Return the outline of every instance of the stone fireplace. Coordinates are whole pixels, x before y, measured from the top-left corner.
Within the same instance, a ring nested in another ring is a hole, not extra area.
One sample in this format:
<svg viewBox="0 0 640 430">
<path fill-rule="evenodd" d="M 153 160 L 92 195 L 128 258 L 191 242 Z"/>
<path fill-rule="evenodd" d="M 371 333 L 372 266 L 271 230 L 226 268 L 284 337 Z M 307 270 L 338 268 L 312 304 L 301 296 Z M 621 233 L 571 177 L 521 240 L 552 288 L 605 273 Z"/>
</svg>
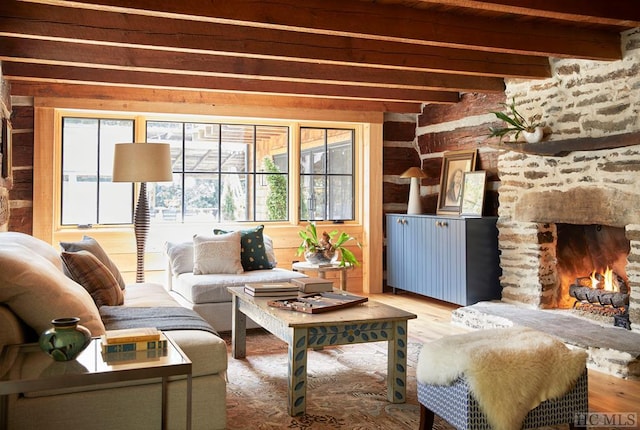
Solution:
<svg viewBox="0 0 640 430">
<path fill-rule="evenodd" d="M 503 301 L 544 309 L 565 308 L 574 301 L 567 297 L 568 286 L 562 284 L 562 265 L 558 266 L 558 233 L 569 229 L 564 226 L 592 226 L 597 235 L 603 228 L 619 250 L 610 252 L 616 256 L 603 257 L 603 265 L 616 266 L 615 272 L 625 280 L 630 291 L 628 300 L 631 329 L 640 332 L 640 145 L 610 149 L 571 152 L 564 156 L 546 156 L 507 151 L 500 156 L 498 167 L 501 180 L 499 218 L 499 242 L 503 275 L 501 280 Z M 598 249 L 595 254 L 609 253 Z M 566 248 L 560 247 L 561 252 L 567 253 Z"/>
</svg>

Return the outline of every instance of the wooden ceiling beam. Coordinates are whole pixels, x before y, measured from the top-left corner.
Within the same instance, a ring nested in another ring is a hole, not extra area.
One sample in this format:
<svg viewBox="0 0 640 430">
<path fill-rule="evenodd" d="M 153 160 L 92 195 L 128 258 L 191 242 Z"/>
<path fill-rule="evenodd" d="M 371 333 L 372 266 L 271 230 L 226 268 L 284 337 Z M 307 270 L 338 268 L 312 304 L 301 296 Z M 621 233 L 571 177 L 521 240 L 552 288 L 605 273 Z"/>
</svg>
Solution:
<svg viewBox="0 0 640 430">
<path fill-rule="evenodd" d="M 537 56 L 508 54 L 465 49 L 458 49 L 340 36 L 317 34 L 223 24 L 95 11 L 84 9 L 71 9 L 46 5 L 37 5 L 10 0 L 0 3 L 0 32 L 18 37 L 32 37 L 54 39 L 78 39 L 103 44 L 115 44 L 127 46 L 154 47 L 175 51 L 195 51 L 210 54 L 302 61 L 325 64 L 358 65 L 394 69 L 417 69 L 422 71 L 497 77 L 526 78 L 542 78 L 550 76 L 550 67 L 547 58 Z"/>
<path fill-rule="evenodd" d="M 601 25 L 618 26 L 627 28 L 640 26 L 640 9 L 636 0 L 610 0 L 605 2 L 601 1 L 568 0 L 441 0 L 418 0 L 422 3 L 470 8 L 476 10 L 480 10 L 521 15 L 535 17 L 542 17 L 573 22 L 580 22 Z"/>
<path fill-rule="evenodd" d="M 333 111 L 373 112 L 420 113 L 422 105 L 418 103 L 356 100 L 343 100 L 331 98 L 265 95 L 193 90 L 182 90 L 96 85 L 84 83 L 65 83 L 18 80 L 12 82 L 12 95 L 45 98 L 69 98 L 82 105 L 82 100 L 87 100 L 86 108 L 97 109 L 114 109 L 113 103 L 125 103 L 130 109 L 142 111 L 154 109 L 153 105 L 165 107 L 156 110 L 161 111 L 169 109 L 174 113 L 209 113 L 218 106 L 243 106 L 266 107 L 270 109 L 313 109 Z M 228 109 L 220 110 L 221 114 L 228 113 Z M 140 106 L 133 106 L 131 102 L 140 103 Z M 201 111 L 196 107 L 202 106 Z"/>
<path fill-rule="evenodd" d="M 175 52 L 114 46 L 104 46 L 82 43 L 0 37 L 0 60 L 28 62 L 30 60 L 42 64 L 61 64 L 103 68 L 114 68 L 120 70 L 147 70 L 182 75 L 229 77 L 267 81 L 303 82 L 308 83 L 325 83 L 346 85 L 440 91 L 475 92 L 504 92 L 504 80 L 499 78 L 423 72 L 408 70 L 394 70 L 338 65 L 293 63 L 289 61 L 234 57 L 196 53 Z"/>
<path fill-rule="evenodd" d="M 199 21 L 240 24 L 249 26 L 315 33 L 329 34 L 457 48 L 474 49 L 507 53 L 602 60 L 615 60 L 621 58 L 620 37 L 616 32 L 581 27 L 555 22 L 515 20 L 512 16 L 461 15 L 453 13 L 412 8 L 404 6 L 355 1 L 335 0 L 262 0 L 243 0 L 208 2 L 185 0 L 178 2 L 159 2 L 155 0 L 136 0 L 134 7 L 130 0 L 87 0 L 68 2 L 61 0 L 22 0 L 36 3 L 75 7 L 141 15 L 169 17 Z"/>
<path fill-rule="evenodd" d="M 295 95 L 329 98 L 418 103 L 422 102 L 445 103 L 457 103 L 459 96 L 457 92 L 436 91 L 395 88 L 382 88 L 320 83 L 283 82 L 209 76 L 183 75 L 160 72 L 119 70 L 103 68 L 85 67 L 3 61 L 2 65 L 5 78 L 11 82 L 23 79 L 34 80 L 46 80 L 50 82 L 81 82 L 93 84 L 128 86 L 141 86 L 153 88 L 184 89 L 219 91 L 253 92 L 258 94 Z"/>
</svg>

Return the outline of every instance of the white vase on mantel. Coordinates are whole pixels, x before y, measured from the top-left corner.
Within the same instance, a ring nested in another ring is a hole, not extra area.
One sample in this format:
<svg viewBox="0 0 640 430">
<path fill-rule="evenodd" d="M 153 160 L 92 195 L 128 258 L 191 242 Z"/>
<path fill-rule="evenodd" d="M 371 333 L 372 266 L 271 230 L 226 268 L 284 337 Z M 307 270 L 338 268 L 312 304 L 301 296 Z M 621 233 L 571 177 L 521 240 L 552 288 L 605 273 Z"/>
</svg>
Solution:
<svg viewBox="0 0 640 430">
<path fill-rule="evenodd" d="M 525 130 L 522 131 L 523 136 L 528 143 L 537 143 L 541 141 L 543 137 L 543 128 L 542 126 L 538 126 L 536 127 L 535 127 L 534 131 L 530 132 Z"/>
</svg>

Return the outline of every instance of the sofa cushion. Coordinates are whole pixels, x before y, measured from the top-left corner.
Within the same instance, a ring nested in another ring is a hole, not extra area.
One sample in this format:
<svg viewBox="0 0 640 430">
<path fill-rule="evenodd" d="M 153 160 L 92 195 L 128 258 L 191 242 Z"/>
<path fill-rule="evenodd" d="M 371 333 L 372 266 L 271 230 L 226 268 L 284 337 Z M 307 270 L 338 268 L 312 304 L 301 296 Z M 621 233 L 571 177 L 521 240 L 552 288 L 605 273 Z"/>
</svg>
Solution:
<svg viewBox="0 0 640 430">
<path fill-rule="evenodd" d="M 42 240 L 30 235 L 18 232 L 2 232 L 0 235 L 0 244 L 5 243 L 11 243 L 24 246 L 32 251 L 48 260 L 57 268 L 61 271 L 63 270 L 63 263 L 57 250 L 48 243 Z"/>
<path fill-rule="evenodd" d="M 241 235 L 241 261 L 244 271 L 260 270 L 271 269 L 272 267 L 266 253 L 263 235 L 264 225 L 259 225 L 259 226 L 248 229 L 239 230 Z M 212 231 L 217 235 L 230 233 L 230 231 L 215 229 Z"/>
<path fill-rule="evenodd" d="M 276 268 L 277 269 L 250 271 L 239 274 L 218 274 L 196 275 L 192 273 L 184 273 L 177 276 L 172 285 L 172 290 L 178 293 L 183 297 L 193 303 L 197 304 L 223 302 L 231 302 L 231 294 L 227 291 L 227 287 L 234 286 L 243 286 L 247 283 L 258 282 L 287 282 L 294 278 L 303 277 L 307 277 L 302 273 L 284 269 Z"/>
<path fill-rule="evenodd" d="M 82 241 L 72 242 L 60 242 L 61 247 L 68 252 L 88 251 L 98 258 L 111 272 L 117 281 L 120 287 L 123 289 L 125 288 L 125 282 L 118 268 L 101 246 L 96 240 L 88 236 L 83 236 Z"/>
<path fill-rule="evenodd" d="M 0 243 L 0 302 L 5 304 L 20 318 L 39 334 L 49 328 L 53 319 L 63 317 L 80 317 L 80 323 L 90 330 L 93 336 L 98 336 L 104 333 L 104 326 L 99 316 L 98 310 L 88 292 L 81 286 L 68 277 L 51 262 L 28 248 L 18 244 Z"/>
<path fill-rule="evenodd" d="M 193 272 L 194 262 L 193 241 L 188 242 L 181 242 L 183 243 L 169 242 L 165 242 L 165 251 L 169 259 L 170 268 L 172 275 L 178 275 L 182 273 Z"/>
<path fill-rule="evenodd" d="M 210 236 L 195 235 L 193 239 L 194 243 L 194 268 L 193 273 L 197 275 L 208 274 L 238 274 L 243 273 L 243 269 L 240 258 L 240 232 L 234 232 L 232 233 Z"/>
<path fill-rule="evenodd" d="M 122 305 L 124 301 L 124 297 L 123 292 L 117 281 L 109 269 L 104 265 L 91 253 L 87 251 L 81 251 L 77 252 L 62 252 L 61 256 L 72 279 L 84 287 L 91 295 L 98 308 L 102 306 L 115 306 Z"/>
</svg>

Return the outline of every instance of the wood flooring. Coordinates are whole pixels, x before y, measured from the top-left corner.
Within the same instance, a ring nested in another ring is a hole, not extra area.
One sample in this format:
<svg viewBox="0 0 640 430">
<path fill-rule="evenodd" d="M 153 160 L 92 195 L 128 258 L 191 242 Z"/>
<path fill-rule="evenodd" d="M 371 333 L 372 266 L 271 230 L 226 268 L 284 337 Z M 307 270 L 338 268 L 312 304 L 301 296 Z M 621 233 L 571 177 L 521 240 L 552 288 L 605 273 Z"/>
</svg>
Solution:
<svg viewBox="0 0 640 430">
<path fill-rule="evenodd" d="M 469 329 L 451 324 L 451 312 L 459 306 L 408 293 L 402 292 L 397 294 L 388 293 L 368 295 L 372 299 L 416 314 L 418 318 L 409 321 L 409 335 L 428 341 L 434 340 L 445 336 L 467 332 Z M 590 412 L 610 413 L 623 412 L 636 412 L 640 419 L 640 380 L 625 380 L 599 372 L 589 370 L 589 406 Z"/>
</svg>

